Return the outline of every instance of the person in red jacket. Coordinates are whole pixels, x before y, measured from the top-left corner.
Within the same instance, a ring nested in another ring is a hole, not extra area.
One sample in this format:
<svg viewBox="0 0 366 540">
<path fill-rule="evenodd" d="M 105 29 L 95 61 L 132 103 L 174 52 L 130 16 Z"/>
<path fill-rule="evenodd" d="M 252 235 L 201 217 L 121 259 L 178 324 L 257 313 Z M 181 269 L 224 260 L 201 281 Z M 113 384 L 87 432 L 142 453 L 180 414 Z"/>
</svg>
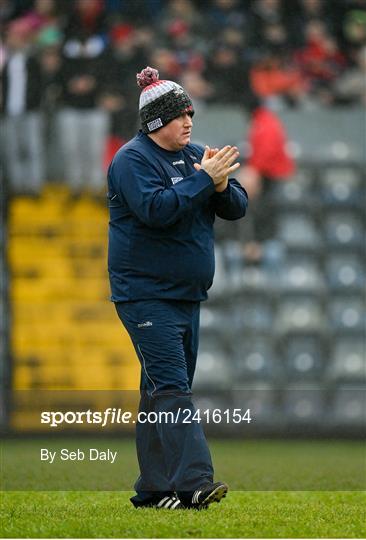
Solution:
<svg viewBox="0 0 366 540">
<path fill-rule="evenodd" d="M 277 114 L 264 106 L 259 104 L 252 112 L 248 140 L 251 150 L 250 156 L 246 165 L 256 170 L 259 175 L 276 180 L 286 179 L 294 173 L 295 169 L 295 164 L 286 149 L 287 139 L 287 135 L 283 125 Z"/>
<path fill-rule="evenodd" d="M 239 179 L 247 191 L 252 201 L 250 214 L 252 221 L 251 235 L 250 241 L 246 244 L 245 253 L 247 259 L 255 261 L 261 259 L 262 254 L 261 243 L 271 239 L 275 236 L 276 232 L 275 220 L 272 205 L 273 192 L 276 181 L 290 180 L 296 169 L 296 165 L 286 148 L 288 139 L 285 129 L 278 115 L 261 103 L 260 99 L 254 94 L 248 98 L 247 105 L 250 112 L 250 121 L 247 140 L 249 151 L 246 163 L 241 169 Z"/>
</svg>

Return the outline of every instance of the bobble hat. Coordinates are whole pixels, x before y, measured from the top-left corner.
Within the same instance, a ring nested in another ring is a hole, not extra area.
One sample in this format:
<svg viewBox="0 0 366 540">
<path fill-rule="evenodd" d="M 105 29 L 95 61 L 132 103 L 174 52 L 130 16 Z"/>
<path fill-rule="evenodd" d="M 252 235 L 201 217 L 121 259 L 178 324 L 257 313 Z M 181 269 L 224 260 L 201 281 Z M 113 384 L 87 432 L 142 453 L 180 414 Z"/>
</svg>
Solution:
<svg viewBox="0 0 366 540">
<path fill-rule="evenodd" d="M 172 81 L 159 79 L 159 72 L 155 69 L 148 66 L 136 75 L 137 84 L 142 90 L 139 102 L 139 111 L 143 133 L 150 133 L 164 126 L 185 112 L 190 113 L 193 117 L 194 111 L 191 99 L 182 86 Z"/>
</svg>

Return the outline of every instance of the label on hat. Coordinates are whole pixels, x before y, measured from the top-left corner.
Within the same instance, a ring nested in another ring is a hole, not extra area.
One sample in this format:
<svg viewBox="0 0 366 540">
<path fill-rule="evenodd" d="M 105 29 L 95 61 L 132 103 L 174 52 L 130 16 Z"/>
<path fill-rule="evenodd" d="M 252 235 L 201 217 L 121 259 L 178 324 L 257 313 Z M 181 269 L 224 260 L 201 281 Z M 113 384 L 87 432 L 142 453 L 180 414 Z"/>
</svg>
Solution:
<svg viewBox="0 0 366 540">
<path fill-rule="evenodd" d="M 163 126 L 163 124 L 161 118 L 158 118 L 152 121 L 147 123 L 147 127 L 150 132 Z"/>
</svg>

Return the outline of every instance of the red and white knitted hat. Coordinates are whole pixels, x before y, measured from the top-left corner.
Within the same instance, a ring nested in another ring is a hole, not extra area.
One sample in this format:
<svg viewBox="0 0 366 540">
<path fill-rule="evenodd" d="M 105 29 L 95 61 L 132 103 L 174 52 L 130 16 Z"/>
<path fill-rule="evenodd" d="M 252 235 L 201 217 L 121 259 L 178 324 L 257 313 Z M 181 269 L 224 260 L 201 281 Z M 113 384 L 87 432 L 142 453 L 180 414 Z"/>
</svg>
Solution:
<svg viewBox="0 0 366 540">
<path fill-rule="evenodd" d="M 142 90 L 139 102 L 139 111 L 141 120 L 142 130 L 145 133 L 153 132 L 162 127 L 185 112 L 187 112 L 193 116 L 194 112 L 192 102 L 190 97 L 180 85 L 170 80 L 159 80 L 159 74 L 157 70 L 148 66 L 136 75 L 138 85 Z"/>
</svg>

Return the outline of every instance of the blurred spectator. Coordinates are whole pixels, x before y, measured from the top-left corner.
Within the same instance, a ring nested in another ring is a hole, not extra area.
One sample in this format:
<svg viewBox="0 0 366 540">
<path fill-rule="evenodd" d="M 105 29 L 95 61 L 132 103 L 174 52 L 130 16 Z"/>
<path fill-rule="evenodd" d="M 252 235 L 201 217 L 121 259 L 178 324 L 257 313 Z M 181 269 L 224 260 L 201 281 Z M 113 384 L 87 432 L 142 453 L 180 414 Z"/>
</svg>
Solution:
<svg viewBox="0 0 366 540">
<path fill-rule="evenodd" d="M 302 18 L 304 22 L 314 19 L 318 19 L 319 20 L 324 19 L 327 14 L 329 14 L 327 10 L 327 2 L 320 0 L 300 0 L 300 13 Z"/>
<path fill-rule="evenodd" d="M 204 74 L 206 79 L 212 85 L 212 92 L 209 99 L 210 102 L 215 103 L 242 105 L 245 98 L 245 89 L 247 85 L 248 77 L 246 67 L 237 49 L 224 44 L 219 44 L 212 52 L 208 61 Z"/>
<path fill-rule="evenodd" d="M 197 112 L 204 107 L 205 103 L 210 99 L 213 93 L 213 88 L 211 84 L 207 82 L 200 72 L 196 70 L 190 69 L 185 70 L 180 78 L 180 82 L 186 90 L 190 96 L 193 102 L 195 111 Z"/>
<path fill-rule="evenodd" d="M 306 35 L 305 30 L 308 24 L 313 21 L 321 21 L 327 25 L 328 31 L 334 34 L 336 27 L 336 22 L 338 11 L 329 7 L 328 1 L 323 0 L 300 0 L 297 7 L 295 1 L 293 5 L 294 9 L 287 9 L 286 15 L 287 27 L 291 37 L 291 41 L 296 48 L 305 46 L 306 40 Z"/>
<path fill-rule="evenodd" d="M 54 0 L 35 0 L 31 9 L 25 13 L 23 17 L 28 23 L 30 27 L 34 31 L 38 31 L 48 26 L 52 26 L 53 27 L 58 25 L 58 17 L 56 1 Z"/>
<path fill-rule="evenodd" d="M 245 8 L 240 0 L 213 0 L 212 4 L 207 11 L 207 24 L 206 29 L 211 37 L 214 36 L 217 31 L 228 26 L 240 29 L 244 29 L 247 23 L 247 17 Z"/>
<path fill-rule="evenodd" d="M 276 51 L 268 51 L 263 53 L 256 63 L 252 67 L 250 71 L 250 79 L 252 88 L 257 95 L 268 100 L 278 103 L 280 97 L 280 104 L 297 104 L 301 102 L 306 92 L 305 80 L 297 68 L 285 61 L 285 57 Z"/>
<path fill-rule="evenodd" d="M 169 48 L 159 47 L 152 50 L 150 54 L 149 65 L 155 66 L 158 70 L 160 75 L 160 79 L 178 79 L 181 72 L 181 69 L 178 60 L 175 55 Z"/>
<path fill-rule="evenodd" d="M 185 69 L 194 69 L 202 72 L 204 65 L 204 59 L 203 55 L 199 50 L 199 41 L 195 35 L 192 32 L 191 28 L 183 21 L 176 21 L 170 25 L 168 29 L 168 33 L 167 46 L 174 55 L 179 67 L 180 73 L 183 73 Z"/>
<path fill-rule="evenodd" d="M 31 4 L 31 0 L 28 1 L 28 4 L 25 0 L 21 5 L 19 2 L 12 0 L 0 0 L 0 30 L 2 34 L 5 29 L 7 24 L 14 19 L 19 17 L 26 11 L 30 8 Z"/>
<path fill-rule="evenodd" d="M 246 46 L 246 32 L 241 29 L 231 26 L 227 26 L 217 35 L 217 40 L 221 43 L 238 50 L 241 54 Z"/>
<path fill-rule="evenodd" d="M 107 29 L 106 13 L 105 13 L 103 0 L 74 0 L 72 9 L 68 16 L 65 31 L 66 39 L 74 38 L 84 40 L 91 36 L 96 36 L 103 37 Z"/>
<path fill-rule="evenodd" d="M 269 23 L 276 23 L 281 22 L 282 18 L 282 0 L 254 0 L 252 5 L 251 12 L 252 21 L 256 21 L 259 25 Z"/>
<path fill-rule="evenodd" d="M 269 26 L 276 25 L 283 27 L 284 20 L 282 10 L 282 4 L 281 0 L 254 0 L 251 10 L 249 19 L 250 39 L 250 44 L 259 48 L 263 47 L 263 41 L 265 33 L 265 29 Z"/>
<path fill-rule="evenodd" d="M 103 57 L 103 69 L 105 76 L 102 86 L 103 88 L 112 87 L 124 93 L 129 92 L 135 100 L 138 96 L 138 91 L 135 90 L 136 82 L 136 72 L 142 64 L 147 61 L 146 55 L 141 50 L 136 40 L 136 29 L 129 23 L 115 25 L 111 30 L 109 34 L 109 40 L 110 44 Z"/>
<path fill-rule="evenodd" d="M 336 101 L 343 104 L 358 103 L 366 107 L 366 45 L 363 48 L 359 50 L 356 56 L 356 64 L 345 71 L 342 76 L 335 80 L 333 88 L 333 91 Z"/>
<path fill-rule="evenodd" d="M 143 25 L 135 27 L 134 39 L 136 47 L 141 53 L 142 57 L 146 57 L 150 53 L 154 46 L 156 37 L 153 28 L 150 26 Z"/>
<path fill-rule="evenodd" d="M 246 228 L 247 236 L 247 242 L 245 248 L 245 254 L 247 261 L 258 262 L 265 256 L 266 243 L 276 237 L 276 224 L 272 206 L 273 194 L 276 182 L 289 179 L 295 171 L 295 163 L 286 150 L 287 136 L 283 124 L 277 115 L 262 104 L 260 99 L 253 94 L 247 98 L 246 106 L 250 114 L 250 121 L 248 135 L 248 141 L 249 151 L 246 163 L 241 169 L 238 176 L 240 181 L 247 191 L 251 201 L 251 210 L 249 218 L 250 225 Z M 272 250 L 272 244 L 268 244 Z"/>
<path fill-rule="evenodd" d="M 286 27 L 281 23 L 270 23 L 266 24 L 263 28 L 263 34 L 262 38 L 263 48 L 268 49 L 283 51 L 289 48 L 290 44 L 288 36 Z"/>
<path fill-rule="evenodd" d="M 4 30 L 9 23 L 20 31 L 10 33 L 7 45 L 0 44 L 0 70 L 5 65 L 3 73 L 3 109 L 7 133 L 5 156 L 19 154 L 19 159 L 6 159 L 8 175 L 16 189 L 37 191 L 44 178 L 41 110 L 46 113 L 45 138 L 50 159 L 47 168 L 47 178 L 57 178 L 62 175 L 51 164 L 64 163 L 64 175 L 77 193 L 87 185 L 94 193 L 105 189 L 101 155 L 107 161 L 110 155 L 135 132 L 136 120 L 131 104 L 136 100 L 135 74 L 148 64 L 157 66 L 161 78 L 180 80 L 189 91 L 198 108 L 210 103 L 245 106 L 251 87 L 271 107 L 305 106 L 317 104 L 336 105 L 365 102 L 365 53 L 360 51 L 366 44 L 366 0 L 228 0 L 212 0 L 206 3 L 195 0 L 148 0 L 141 2 L 126 0 L 75 0 L 71 3 L 52 0 L 0 0 L 0 30 Z M 29 175 L 27 189 L 23 184 L 24 175 L 19 173 L 26 160 L 31 158 L 33 174 Z M 49 145 L 64 151 L 65 159 L 61 161 Z M 27 129 L 10 129 L 27 118 Z M 34 125 L 32 138 L 24 136 L 32 121 Z M 40 67 L 33 53 L 37 46 L 39 50 Z M 57 115 L 57 132 L 53 125 Z M 103 152 L 107 136 L 107 153 Z"/>
<path fill-rule="evenodd" d="M 328 32 L 323 22 L 314 20 L 308 23 L 306 29 L 306 42 L 305 47 L 297 51 L 294 56 L 296 64 L 300 70 L 309 87 L 310 92 L 315 95 L 327 104 L 332 101 L 332 95 L 330 89 L 331 84 L 340 74 L 344 69 L 346 65 L 346 59 L 338 47 L 335 39 Z"/>
<path fill-rule="evenodd" d="M 351 2 L 350 8 L 345 15 L 344 19 L 343 28 L 344 34 L 349 44 L 358 47 L 362 46 L 366 44 L 366 4 L 365 0 L 360 0 Z"/>
<path fill-rule="evenodd" d="M 254 96 L 251 102 L 247 102 L 247 107 L 250 113 L 250 122 L 248 134 L 248 141 L 250 149 L 247 162 L 247 166 L 255 170 L 260 176 L 277 180 L 282 180 L 289 177 L 294 173 L 295 167 L 294 162 L 286 150 L 287 136 L 283 125 L 277 114 L 262 104 L 260 100 Z M 258 194 L 259 182 L 255 190 L 255 194 Z M 249 188 L 253 196 L 253 189 Z"/>
<path fill-rule="evenodd" d="M 44 168 L 44 150 L 42 134 L 42 119 L 40 109 L 42 95 L 40 81 L 41 77 L 39 64 L 37 60 L 31 53 L 32 29 L 27 19 L 17 19 L 8 26 L 6 37 L 6 61 L 3 69 L 2 84 L 2 111 L 4 122 L 3 137 L 6 171 L 12 190 L 16 193 L 38 194 L 45 179 Z"/>
<path fill-rule="evenodd" d="M 145 0 L 141 1 L 121 0 L 104 0 L 106 13 L 109 19 L 115 22 L 134 22 L 135 24 L 142 25 L 150 24 L 155 18 L 159 19 L 160 18 L 163 6 L 163 0 Z"/>
<path fill-rule="evenodd" d="M 61 71 L 62 63 L 61 46 L 63 37 L 60 31 L 54 27 L 46 27 L 38 34 L 36 43 L 39 49 L 38 57 L 40 62 L 41 70 L 42 102 L 43 109 L 51 114 L 58 106 L 60 102 L 61 92 Z"/>
<path fill-rule="evenodd" d="M 116 24 L 110 32 L 110 46 L 103 56 L 103 71 L 104 75 L 100 85 L 99 105 L 110 115 L 110 129 L 104 159 L 104 167 L 107 167 L 117 149 L 135 134 L 138 119 L 135 112 L 139 94 L 136 84 L 136 73 L 141 71 L 141 66 L 147 64 L 147 58 L 144 51 L 140 46 L 140 41 L 136 39 L 137 35 L 133 26 L 129 24 Z"/>
<path fill-rule="evenodd" d="M 158 22 L 159 26 L 158 31 L 162 28 L 164 29 L 164 33 L 169 34 L 177 23 L 183 23 L 186 28 L 190 28 L 196 36 L 200 34 L 204 20 L 192 1 L 193 0 L 169 0 L 162 14 L 162 18 Z"/>
<path fill-rule="evenodd" d="M 46 153 L 45 163 L 46 171 L 46 177 L 48 181 L 58 181 L 63 178 L 63 170 L 58 138 L 57 127 L 57 113 L 59 109 L 62 95 L 62 87 L 61 78 L 63 58 L 61 52 L 62 36 L 61 32 L 54 27 L 49 26 L 41 30 L 37 37 L 37 44 L 39 48 L 39 58 L 41 70 L 41 78 L 40 82 L 42 89 L 42 108 L 44 119 L 44 141 Z"/>
<path fill-rule="evenodd" d="M 72 35 L 65 43 L 63 51 L 64 57 L 60 76 L 62 90 L 61 99 L 62 107 L 60 111 L 58 120 L 60 141 L 64 156 L 65 172 L 66 178 L 75 194 L 79 193 L 82 189 L 87 188 L 94 194 L 101 194 L 105 189 L 105 181 L 103 169 L 103 155 L 109 127 L 109 120 L 108 113 L 99 106 L 101 87 L 105 74 L 102 60 L 104 49 L 104 40 L 98 35 L 89 35 L 90 27 L 84 27 L 78 35 L 75 28 Z M 89 21 L 93 28 L 98 12 L 93 12 L 93 19 Z M 82 1 L 78 5 L 86 3 Z"/>
</svg>

